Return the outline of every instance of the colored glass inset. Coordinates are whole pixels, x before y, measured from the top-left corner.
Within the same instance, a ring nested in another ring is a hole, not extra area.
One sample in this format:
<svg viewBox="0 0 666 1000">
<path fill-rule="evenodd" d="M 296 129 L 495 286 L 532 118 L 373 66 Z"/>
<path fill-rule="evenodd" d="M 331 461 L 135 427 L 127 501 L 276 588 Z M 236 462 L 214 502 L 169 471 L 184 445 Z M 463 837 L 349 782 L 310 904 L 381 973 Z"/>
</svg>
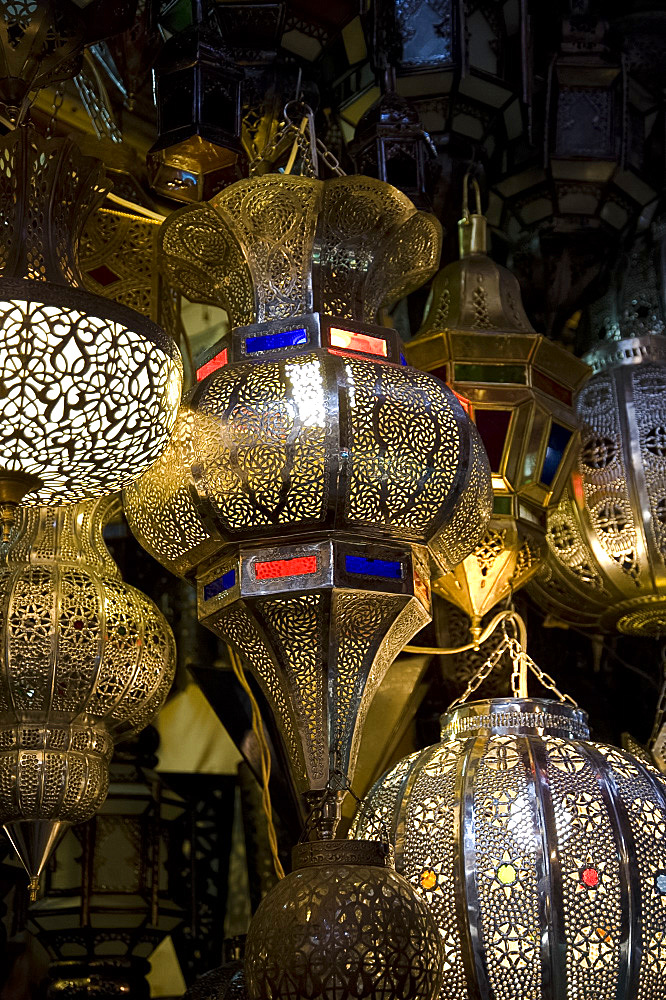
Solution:
<svg viewBox="0 0 666 1000">
<path fill-rule="evenodd" d="M 472 417 L 472 406 L 471 401 L 452 389 L 453 394 L 454 394 L 469 417 Z"/>
<path fill-rule="evenodd" d="M 429 890 L 434 888 L 437 883 L 437 877 L 435 872 L 431 869 L 426 869 L 421 873 L 420 880 L 422 888 Z"/>
<path fill-rule="evenodd" d="M 526 384 L 526 368 L 520 365 L 492 365 L 470 364 L 456 363 L 454 367 L 454 381 L 478 383 L 487 383 Z"/>
<path fill-rule="evenodd" d="M 400 561 L 393 561 L 378 559 L 372 559 L 360 556 L 345 555 L 345 568 L 347 572 L 351 574 L 378 577 L 389 579 L 402 579 L 402 565 Z"/>
<path fill-rule="evenodd" d="M 254 572 L 256 580 L 267 580 L 295 576 L 302 576 L 317 572 L 317 555 L 304 557 L 298 557 L 287 559 L 258 562 L 254 562 Z"/>
<path fill-rule="evenodd" d="M 307 344 L 308 340 L 307 333 L 304 328 L 297 329 L 269 334 L 246 337 L 245 342 L 246 353 L 251 354 Z"/>
<path fill-rule="evenodd" d="M 532 373 L 532 382 L 533 386 L 568 405 L 572 405 L 573 396 L 572 391 L 538 370 L 534 369 Z"/>
<path fill-rule="evenodd" d="M 492 472 L 497 473 L 501 471 L 503 453 L 512 415 L 510 410 L 494 410 L 475 408 L 475 422 L 488 456 Z"/>
<path fill-rule="evenodd" d="M 197 381 L 201 381 L 210 374 L 215 371 L 226 365 L 228 361 L 228 352 L 227 348 L 225 348 L 221 351 L 197 370 L 196 377 Z"/>
<path fill-rule="evenodd" d="M 501 864 L 497 871 L 497 877 L 501 884 L 506 885 L 510 885 L 516 882 L 518 874 L 516 868 L 510 864 Z"/>
<path fill-rule="evenodd" d="M 87 274 L 99 284 L 106 287 L 120 280 L 119 276 L 109 268 L 105 263 L 95 268 L 89 270 Z"/>
<path fill-rule="evenodd" d="M 204 600 L 209 600 L 214 597 L 229 590 L 235 585 L 236 577 L 235 569 L 231 569 L 216 579 L 204 585 Z"/>
<path fill-rule="evenodd" d="M 512 497 L 508 496 L 501 496 L 495 495 L 493 499 L 493 513 L 497 515 L 511 515 L 513 512 L 513 504 Z"/>
<path fill-rule="evenodd" d="M 662 873 L 658 874 L 655 880 L 655 885 L 660 894 L 666 895 L 666 873 Z"/>
<path fill-rule="evenodd" d="M 583 870 L 581 874 L 581 880 L 586 887 L 593 888 L 597 887 L 600 881 L 598 871 L 595 869 L 590 867 Z"/>
<path fill-rule="evenodd" d="M 547 486 L 551 486 L 556 475 L 566 449 L 572 435 L 572 431 L 554 422 L 552 422 L 546 450 L 541 476 L 541 482 Z"/>
<path fill-rule="evenodd" d="M 331 347 L 360 352 L 385 357 L 387 356 L 387 342 L 383 339 L 365 334 L 330 327 L 330 343 Z"/>
</svg>

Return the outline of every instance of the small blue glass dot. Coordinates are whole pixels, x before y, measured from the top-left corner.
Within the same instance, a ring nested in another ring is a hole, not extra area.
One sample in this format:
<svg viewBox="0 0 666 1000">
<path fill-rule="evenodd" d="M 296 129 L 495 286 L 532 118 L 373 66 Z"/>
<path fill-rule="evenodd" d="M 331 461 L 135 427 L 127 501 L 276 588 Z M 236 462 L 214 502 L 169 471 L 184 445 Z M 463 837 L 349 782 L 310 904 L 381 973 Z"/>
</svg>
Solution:
<svg viewBox="0 0 666 1000">
<path fill-rule="evenodd" d="M 666 873 L 661 873 L 663 874 L 658 875 L 655 881 L 656 887 L 661 894 L 666 894 Z"/>
</svg>

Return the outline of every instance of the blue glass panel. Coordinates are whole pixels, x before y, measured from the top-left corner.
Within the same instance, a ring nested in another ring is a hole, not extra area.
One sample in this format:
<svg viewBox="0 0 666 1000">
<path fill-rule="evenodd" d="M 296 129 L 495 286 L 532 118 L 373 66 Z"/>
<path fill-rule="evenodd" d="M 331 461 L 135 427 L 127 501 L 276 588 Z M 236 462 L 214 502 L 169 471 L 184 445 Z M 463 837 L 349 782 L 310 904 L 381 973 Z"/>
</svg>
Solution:
<svg viewBox="0 0 666 1000">
<path fill-rule="evenodd" d="M 235 585 L 236 575 L 235 569 L 231 569 L 220 577 L 204 585 L 204 600 L 209 600 L 214 597 L 229 590 Z"/>
<path fill-rule="evenodd" d="M 273 350 L 305 344 L 308 342 L 307 331 L 303 328 L 293 330 L 257 336 L 249 337 L 245 339 L 246 352 L 249 354 Z"/>
<path fill-rule="evenodd" d="M 555 477 L 561 461 L 572 434 L 570 430 L 554 422 L 552 422 L 551 429 L 546 450 L 541 477 L 541 482 L 547 486 L 551 486 Z"/>
<path fill-rule="evenodd" d="M 379 559 L 371 559 L 360 556 L 345 555 L 345 568 L 348 573 L 362 575 L 392 579 L 402 579 L 402 565 L 400 561 L 391 561 Z"/>
<path fill-rule="evenodd" d="M 407 366 L 407 361 L 403 353 L 400 353 L 400 361 L 401 365 L 406 366 Z"/>
</svg>

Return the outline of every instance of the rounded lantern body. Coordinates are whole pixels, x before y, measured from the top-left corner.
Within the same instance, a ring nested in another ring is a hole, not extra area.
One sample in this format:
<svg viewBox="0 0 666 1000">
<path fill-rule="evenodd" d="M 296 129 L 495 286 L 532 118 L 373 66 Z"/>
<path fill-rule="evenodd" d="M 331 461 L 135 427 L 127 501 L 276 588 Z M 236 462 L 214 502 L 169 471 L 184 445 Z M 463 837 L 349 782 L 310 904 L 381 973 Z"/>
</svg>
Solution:
<svg viewBox="0 0 666 1000">
<path fill-rule="evenodd" d="M 536 600 L 554 616 L 570 624 L 656 637 L 666 633 L 666 410 L 666 342 L 661 336 L 647 335 L 601 344 L 588 356 L 596 372 L 578 396 L 577 408 L 581 437 L 581 447 L 568 493 L 549 516 L 547 538 L 549 551 L 545 566 L 529 586 Z"/>
<path fill-rule="evenodd" d="M 384 845 L 365 842 L 333 841 L 301 844 L 294 851 L 294 870 L 267 894 L 252 920 L 246 943 L 245 973 L 247 990 L 251 1000 L 305 1000 L 309 997 L 337 1000 L 433 1000 L 438 996 L 441 982 L 442 957 L 437 928 L 427 907 L 410 885 L 385 862 Z"/>
<path fill-rule="evenodd" d="M 154 603 L 136 589 L 124 583 L 102 540 L 102 527 L 108 499 L 69 507 L 23 508 L 13 540 L 8 545 L 0 575 L 0 819 L 32 878 L 36 877 L 60 834 L 68 825 L 87 821 L 106 799 L 109 768 L 114 742 L 144 728 L 164 702 L 175 672 L 175 645 L 170 628 Z"/>
<path fill-rule="evenodd" d="M 0 140 L 0 151 L 5 167 L 0 178 L 0 217 L 4 223 L 0 240 L 0 380 L 4 389 L 0 401 L 0 505 L 28 504 L 71 503 L 104 496 L 122 488 L 147 469 L 164 450 L 175 422 L 182 384 L 182 363 L 175 342 L 150 320 L 127 307 L 85 290 L 78 265 L 78 243 L 88 217 L 105 196 L 101 162 L 84 156 L 70 139 L 45 139 L 23 126 Z"/>
<path fill-rule="evenodd" d="M 666 926 L 666 790 L 660 772 L 626 752 L 590 741 L 585 712 L 550 700 L 505 698 L 466 704 L 442 716 L 442 742 L 403 760 L 374 786 L 360 810 L 353 836 L 369 836 L 382 824 L 391 829 L 397 867 L 429 903 L 442 935 L 445 957 L 442 998 L 464 1000 L 473 995 L 489 1000 L 542 997 L 546 1000 L 634 1000 L 657 1000 L 663 996 Z"/>
</svg>

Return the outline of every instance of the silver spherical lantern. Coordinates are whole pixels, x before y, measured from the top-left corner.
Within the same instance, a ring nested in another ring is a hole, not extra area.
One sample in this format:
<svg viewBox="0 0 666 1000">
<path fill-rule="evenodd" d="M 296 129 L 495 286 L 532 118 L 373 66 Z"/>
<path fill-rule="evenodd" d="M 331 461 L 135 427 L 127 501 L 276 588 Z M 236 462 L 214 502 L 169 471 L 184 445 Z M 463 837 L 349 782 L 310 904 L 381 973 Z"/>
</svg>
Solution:
<svg viewBox="0 0 666 1000">
<path fill-rule="evenodd" d="M 666 973 L 666 789 L 658 771 L 626 752 L 590 741 L 586 712 L 553 700 L 510 697 L 465 704 L 443 716 L 441 742 L 400 762 L 373 787 L 359 813 L 353 836 L 375 836 L 378 824 L 388 827 L 396 848 L 396 866 L 427 900 L 439 926 L 446 958 L 442 995 L 448 1000 L 538 998 L 545 1000 L 662 1000 Z"/>
<path fill-rule="evenodd" d="M 309 998 L 336 1000 L 435 1000 L 441 987 L 442 955 L 436 924 L 426 905 L 405 879 L 392 868 L 386 843 L 362 841 L 330 841 L 302 843 L 293 850 L 293 872 L 274 886 L 257 909 L 248 934 L 245 953 L 245 973 L 247 992 L 252 1000 L 305 1000 Z"/>
</svg>

